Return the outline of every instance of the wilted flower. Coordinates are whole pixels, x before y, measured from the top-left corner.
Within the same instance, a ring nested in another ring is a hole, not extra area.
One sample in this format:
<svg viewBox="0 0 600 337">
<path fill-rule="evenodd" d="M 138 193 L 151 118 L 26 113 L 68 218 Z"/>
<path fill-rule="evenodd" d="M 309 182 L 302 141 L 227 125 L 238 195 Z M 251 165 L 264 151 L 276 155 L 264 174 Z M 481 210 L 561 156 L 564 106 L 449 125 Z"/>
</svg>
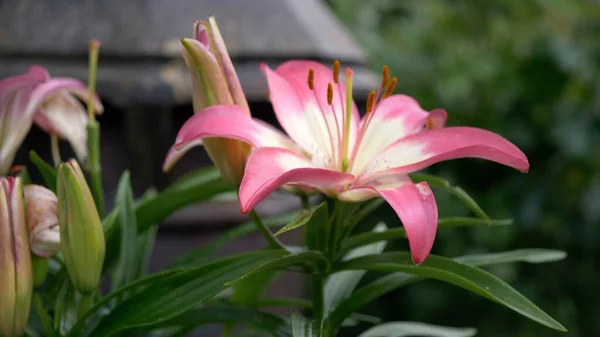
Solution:
<svg viewBox="0 0 600 337">
<path fill-rule="evenodd" d="M 24 74 L 15 76 L 0 80 L 0 176 L 7 174 L 11 168 L 16 152 L 30 129 L 33 116 L 27 116 L 25 113 L 31 94 L 35 87 L 48 79 L 48 73 L 41 67 L 37 66 L 33 66 Z"/>
<path fill-rule="evenodd" d="M 9 178 L 0 178 L 0 335 L 9 337 L 22 335 L 29 316 L 30 306 L 33 288 L 31 257 L 29 247 L 25 218 L 21 178 L 7 177 Z"/>
<path fill-rule="evenodd" d="M 0 174 L 6 174 L 11 166 L 16 152 L 29 130 L 33 122 L 47 132 L 69 141 L 80 160 L 84 160 L 87 155 L 87 115 L 83 106 L 76 98 L 87 101 L 88 97 L 87 87 L 79 81 L 71 78 L 50 78 L 47 71 L 39 66 L 33 66 L 24 74 L 10 77 L 0 81 Z M 103 107 L 97 98 L 95 104 L 98 114 L 102 111 Z"/>
<path fill-rule="evenodd" d="M 56 254 L 60 249 L 60 233 L 58 221 L 57 204 L 57 197 L 51 190 L 39 185 L 26 185 L 23 190 L 25 199 L 27 226 L 29 230 L 29 241 L 32 252 L 41 257 L 49 257 Z"/>
<path fill-rule="evenodd" d="M 514 145 L 497 134 L 482 129 L 467 127 L 444 127 L 447 113 L 442 110 L 424 111 L 414 99 L 405 95 L 392 95 L 397 79 L 389 79 L 388 69 L 384 67 L 382 84 L 378 92 L 372 91 L 368 99 L 366 115 L 361 119 L 352 98 L 352 70 L 348 68 L 343 72 L 345 79 L 341 82 L 339 63 L 335 62 L 333 72 L 324 65 L 310 61 L 291 61 L 283 64 L 274 71 L 263 65 L 268 82 L 271 101 L 278 120 L 290 137 L 248 116 L 244 110 L 236 106 L 217 106 L 208 108 L 190 118 L 180 130 L 173 149 L 187 148 L 209 137 L 228 137 L 248 142 L 257 148 L 249 157 L 239 192 L 242 213 L 248 212 L 277 188 L 285 185 L 305 189 L 315 189 L 343 201 L 363 201 L 380 195 L 393 207 L 406 229 L 414 263 L 421 263 L 429 254 L 435 238 L 438 219 L 437 207 L 432 191 L 426 182 L 413 183 L 408 174 L 444 160 L 467 157 L 484 158 L 527 172 L 529 166 L 526 156 Z"/>
<path fill-rule="evenodd" d="M 191 72 L 193 84 L 193 106 L 196 113 L 200 112 L 206 107 L 216 105 L 237 105 L 248 115 L 250 115 L 248 104 L 214 17 L 210 17 L 206 20 L 194 22 L 194 39 L 182 38 L 182 51 L 186 64 Z M 207 152 L 226 180 L 235 183 L 239 183 L 243 174 L 246 158 L 250 150 L 250 146 L 237 140 L 213 138 L 204 140 L 204 146 Z M 197 144 L 191 144 L 186 148 L 180 148 L 170 151 L 163 167 L 163 171 L 168 171 L 187 150 Z"/>
<path fill-rule="evenodd" d="M 66 163 L 61 163 L 58 168 L 57 181 L 58 213 L 61 241 L 61 247 L 69 275 L 74 286 L 82 293 L 90 293 L 98 288 L 105 254 L 105 243 L 103 230 L 100 218 L 90 191 L 84 176 L 79 166 L 75 160 L 71 160 Z"/>
</svg>

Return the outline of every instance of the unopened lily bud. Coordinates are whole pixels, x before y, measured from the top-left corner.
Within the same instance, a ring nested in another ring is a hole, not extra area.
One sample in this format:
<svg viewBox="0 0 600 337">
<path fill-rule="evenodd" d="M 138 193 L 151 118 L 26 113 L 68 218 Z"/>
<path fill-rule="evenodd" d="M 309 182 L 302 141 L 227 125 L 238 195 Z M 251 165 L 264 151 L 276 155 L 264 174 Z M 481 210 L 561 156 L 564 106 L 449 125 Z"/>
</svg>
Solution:
<svg viewBox="0 0 600 337">
<path fill-rule="evenodd" d="M 7 177 L 9 178 L 0 178 L 0 336 L 14 337 L 22 335 L 28 319 L 33 288 L 32 268 L 25 217 L 22 187 L 22 183 L 20 178 Z"/>
<path fill-rule="evenodd" d="M 26 185 L 23 190 L 25 200 L 27 225 L 29 231 L 30 247 L 32 252 L 41 257 L 49 257 L 55 255 L 60 249 L 60 233 L 58 221 L 57 202 L 57 197 L 51 190 L 39 185 Z"/>
<path fill-rule="evenodd" d="M 61 239 L 61 246 L 68 272 L 71 280 L 76 289 L 83 293 L 90 293 L 96 290 L 99 284 L 105 253 L 105 242 L 102 225 L 92 195 L 79 165 L 74 159 L 59 165 L 57 177 L 58 214 Z"/>
<path fill-rule="evenodd" d="M 182 51 L 185 62 L 192 75 L 193 87 L 193 105 L 195 113 L 200 113 L 205 108 L 216 105 L 236 105 L 241 107 L 250 114 L 249 106 L 239 80 L 214 17 L 209 17 L 208 19 L 194 22 L 194 38 L 188 38 L 182 39 Z M 215 165 L 220 171 L 224 179 L 237 184 L 241 181 L 244 171 L 246 159 L 251 149 L 250 145 L 238 140 L 219 138 L 211 138 L 203 140 L 203 145 Z M 168 171 L 192 146 L 185 148 L 171 148 L 163 166 L 163 171 Z"/>
</svg>

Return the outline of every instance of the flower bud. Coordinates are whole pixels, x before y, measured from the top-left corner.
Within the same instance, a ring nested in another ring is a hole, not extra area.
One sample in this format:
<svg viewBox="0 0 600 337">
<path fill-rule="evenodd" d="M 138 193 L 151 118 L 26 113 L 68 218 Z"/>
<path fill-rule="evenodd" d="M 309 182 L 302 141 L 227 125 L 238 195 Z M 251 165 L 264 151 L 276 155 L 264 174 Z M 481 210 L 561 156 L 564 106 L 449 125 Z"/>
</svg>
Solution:
<svg viewBox="0 0 600 337">
<path fill-rule="evenodd" d="M 28 236 L 25 219 L 24 205 L 22 191 L 22 183 L 20 178 L 7 177 L 9 178 L 0 178 L 0 335 L 9 337 L 22 335 L 28 319 L 33 288 L 31 257 L 28 240 Z"/>
<path fill-rule="evenodd" d="M 87 294 L 96 290 L 99 285 L 105 253 L 105 242 L 102 224 L 89 188 L 79 165 L 74 159 L 68 162 L 60 164 L 58 168 L 57 181 L 58 213 L 61 241 L 61 247 L 70 278 L 74 286 L 81 292 Z"/>
<path fill-rule="evenodd" d="M 209 17 L 208 19 L 194 22 L 194 39 L 186 38 L 182 40 L 182 51 L 185 62 L 191 73 L 193 86 L 193 103 L 194 111 L 198 113 L 207 107 L 215 105 L 237 105 L 243 108 L 250 114 L 249 106 L 219 30 L 214 17 Z M 203 140 L 203 145 L 214 163 L 220 171 L 224 179 L 230 182 L 239 183 L 244 173 L 246 159 L 251 149 L 250 145 L 238 140 L 219 138 L 211 138 Z M 182 155 L 194 146 L 185 148 L 174 149 L 168 154 L 163 167 L 163 171 L 168 171 Z"/>
<path fill-rule="evenodd" d="M 29 236 L 30 248 L 32 252 L 41 257 L 49 257 L 55 255 L 60 249 L 60 232 L 58 223 L 57 202 L 57 197 L 51 190 L 39 185 L 28 185 L 23 188 L 26 210 L 27 225 L 29 232 Z"/>
</svg>

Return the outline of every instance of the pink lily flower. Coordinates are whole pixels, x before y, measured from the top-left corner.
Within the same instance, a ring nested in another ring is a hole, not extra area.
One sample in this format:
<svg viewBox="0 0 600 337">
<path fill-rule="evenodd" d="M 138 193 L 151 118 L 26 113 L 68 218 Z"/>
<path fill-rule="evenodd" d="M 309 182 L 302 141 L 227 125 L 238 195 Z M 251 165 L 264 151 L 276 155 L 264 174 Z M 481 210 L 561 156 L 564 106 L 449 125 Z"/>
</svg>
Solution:
<svg viewBox="0 0 600 337">
<path fill-rule="evenodd" d="M 78 158 L 83 161 L 87 156 L 87 128 L 88 117 L 84 107 L 77 99 L 87 102 L 88 89 L 82 82 L 71 78 L 51 78 L 46 70 L 39 66 L 31 66 L 27 73 L 0 80 L 0 174 L 6 174 L 12 164 L 16 152 L 31 127 L 32 122 L 48 133 L 53 134 L 70 142 Z M 97 113 L 101 113 L 104 108 L 96 96 L 95 104 Z"/>
<path fill-rule="evenodd" d="M 278 120 L 289 137 L 263 122 L 253 119 L 241 108 L 234 106 L 213 106 L 189 119 L 180 130 L 172 151 L 181 149 L 204 138 L 229 137 L 250 143 L 255 149 L 249 157 L 239 192 L 241 211 L 247 213 L 277 188 L 284 186 L 313 189 L 343 201 L 356 202 L 380 196 L 392 206 L 405 227 L 414 263 L 421 264 L 429 254 L 436 235 L 438 212 L 433 193 L 426 182 L 414 183 L 408 174 L 445 160 L 468 157 L 482 158 L 503 164 L 525 172 L 530 168 L 525 154 L 503 137 L 485 130 L 471 127 L 444 127 L 447 113 L 442 110 L 424 111 L 415 99 L 405 95 L 391 95 L 397 79 L 389 80 L 388 69 L 384 67 L 382 84 L 378 92 L 372 91 L 369 96 L 366 115 L 361 120 L 357 108 L 352 99 L 352 70 L 348 68 L 344 71 L 345 82 L 340 81 L 339 62 L 334 63 L 333 71 L 321 64 L 310 61 L 288 61 L 273 71 L 263 64 L 262 69 L 267 78 L 271 101 Z"/>
</svg>

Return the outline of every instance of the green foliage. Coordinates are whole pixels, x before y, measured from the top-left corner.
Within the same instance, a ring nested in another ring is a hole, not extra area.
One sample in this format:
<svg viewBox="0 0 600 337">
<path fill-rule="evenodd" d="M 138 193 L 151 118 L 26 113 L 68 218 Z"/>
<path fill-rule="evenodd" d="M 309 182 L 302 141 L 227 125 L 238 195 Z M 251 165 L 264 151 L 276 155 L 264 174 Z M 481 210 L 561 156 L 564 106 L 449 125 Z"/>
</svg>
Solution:
<svg viewBox="0 0 600 337">
<path fill-rule="evenodd" d="M 558 264 L 552 268 L 515 265 L 494 269 L 563 321 L 574 337 L 592 335 L 600 330 L 600 321 L 591 319 L 588 313 L 600 311 L 600 298 L 594 280 L 600 277 L 596 268 L 600 237 L 600 208 L 596 205 L 600 194 L 600 80 L 600 8 L 596 1 L 576 0 L 524 1 L 514 0 L 464 1 L 439 0 L 397 1 L 393 0 L 328 0 L 329 4 L 368 52 L 376 72 L 385 64 L 389 65 L 392 75 L 400 78 L 396 91 L 414 96 L 426 110 L 439 107 L 448 110 L 448 125 L 469 125 L 493 130 L 514 142 L 527 153 L 531 166 L 529 174 L 523 175 L 493 163 L 464 159 L 435 166 L 430 170 L 467 190 L 491 217 L 515 217 L 516 226 L 493 230 L 455 231 L 439 234 L 434 250 L 443 255 L 458 255 L 472 252 L 499 251 L 527 246 L 551 247 L 568 251 L 570 262 Z M 451 325 L 475 325 L 483 336 L 561 336 L 528 323 L 516 325 L 507 312 L 483 306 L 457 292 L 445 288 L 443 296 L 424 285 L 416 289 L 391 296 L 373 307 L 390 308 L 378 311 L 388 320 L 409 319 Z M 436 192 L 441 215 L 457 214 L 457 204 Z M 463 304 L 460 312 L 450 309 L 458 300 Z"/>
</svg>

